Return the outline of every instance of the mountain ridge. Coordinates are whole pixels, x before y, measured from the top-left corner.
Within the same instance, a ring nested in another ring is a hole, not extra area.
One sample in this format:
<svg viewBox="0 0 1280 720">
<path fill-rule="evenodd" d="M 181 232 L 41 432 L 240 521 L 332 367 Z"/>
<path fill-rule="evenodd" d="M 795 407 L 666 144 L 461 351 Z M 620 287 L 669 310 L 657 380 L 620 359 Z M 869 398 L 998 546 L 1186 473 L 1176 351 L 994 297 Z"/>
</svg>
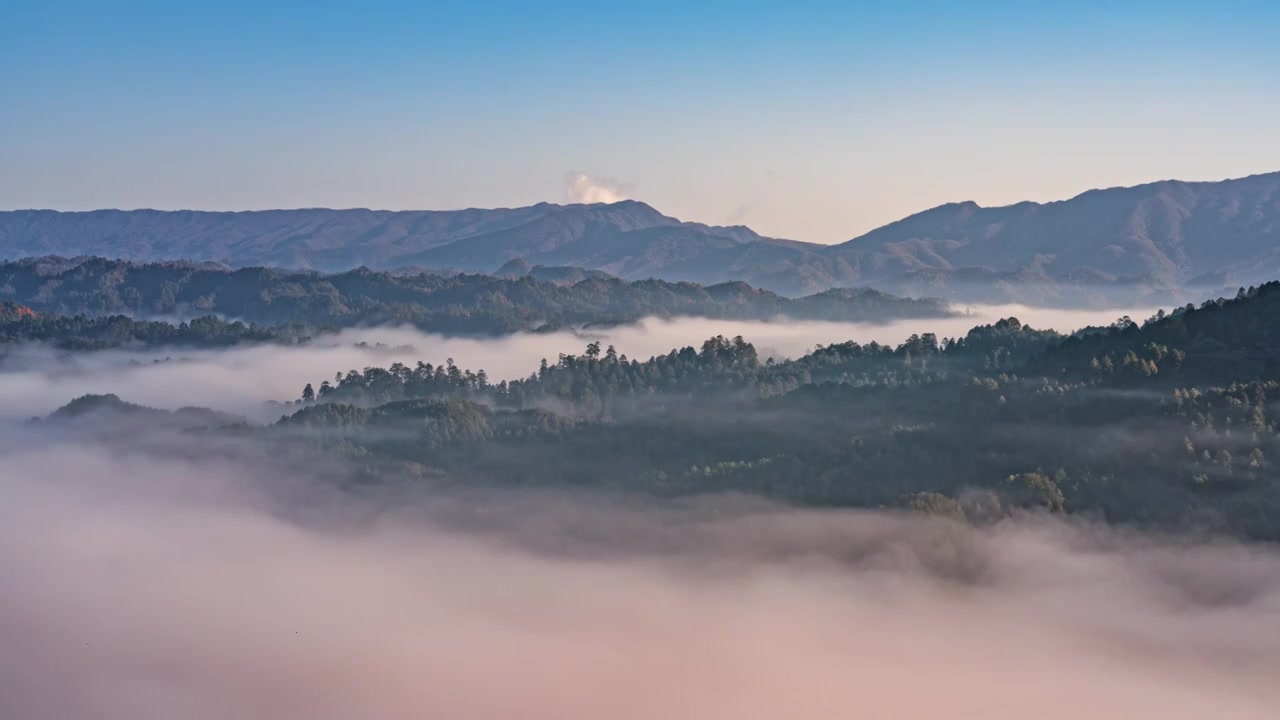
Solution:
<svg viewBox="0 0 1280 720">
<path fill-rule="evenodd" d="M 1116 276 L 1149 276 L 1153 282 L 1177 286 L 1196 276 L 1243 267 L 1260 253 L 1280 246 L 1280 176 L 1279 172 L 1215 182 L 1160 181 L 1136 186 L 1089 190 L 1065 200 L 1044 203 L 1026 202 L 987 208 L 972 202 L 948 204 L 912 215 L 836 246 L 836 251 L 900 259 L 906 271 L 924 268 L 936 270 L 985 267 L 1002 272 L 1037 267 L 1062 277 L 1089 267 Z"/>
<path fill-rule="evenodd" d="M 1090 189 L 1067 199 L 986 207 L 970 200 L 931 207 L 832 246 L 764 236 L 745 226 L 718 226 L 681 221 L 637 200 L 589 204 L 542 203 L 514 208 L 412 211 L 308 208 L 293 210 L 208 211 L 188 210 L 0 211 L 0 257 L 100 255 L 138 261 L 205 260 L 240 267 L 257 265 L 336 272 L 363 266 L 387 271 L 412 265 L 489 274 L 516 258 L 547 267 L 577 267 L 633 280 L 650 278 L 707 283 L 741 280 L 784 294 L 810 294 L 834 287 L 869 284 L 898 294 L 939 295 L 959 300 L 1072 301 L 1126 297 L 1176 297 L 1177 291 L 1196 282 L 1247 283 L 1280 272 L 1280 171 L 1218 181 L 1162 180 L 1133 186 Z"/>
</svg>

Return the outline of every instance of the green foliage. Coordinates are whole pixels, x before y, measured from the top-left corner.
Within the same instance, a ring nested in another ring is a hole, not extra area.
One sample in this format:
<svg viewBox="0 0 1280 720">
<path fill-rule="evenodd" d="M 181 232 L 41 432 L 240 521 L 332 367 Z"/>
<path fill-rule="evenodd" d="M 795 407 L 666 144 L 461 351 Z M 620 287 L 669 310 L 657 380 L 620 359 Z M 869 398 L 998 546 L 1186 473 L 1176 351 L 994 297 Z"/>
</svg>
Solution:
<svg viewBox="0 0 1280 720">
<path fill-rule="evenodd" d="M 908 496 L 906 504 L 912 511 L 929 515 L 963 521 L 967 519 L 960 502 L 947 495 L 935 492 L 925 491 Z"/>
<path fill-rule="evenodd" d="M 1055 481 L 1039 472 L 1017 474 L 1008 476 L 1001 486 L 1005 499 L 1005 504 L 1019 507 L 1034 508 L 1041 508 L 1054 512 L 1060 512 L 1065 509 L 1066 499 Z"/>
<path fill-rule="evenodd" d="M 1114 384 L 1141 384 L 1158 376 L 1170 382 L 1255 378 L 1280 367 L 1276 360 L 1280 339 L 1280 282 L 1272 282 L 1242 290 L 1235 299 L 1207 301 L 1199 307 L 1188 305 L 1168 314 L 1161 312 L 1141 326 L 1125 318 L 1108 328 L 1083 331 L 1048 349 L 1029 369 L 1035 372 L 1068 374 Z"/>
</svg>

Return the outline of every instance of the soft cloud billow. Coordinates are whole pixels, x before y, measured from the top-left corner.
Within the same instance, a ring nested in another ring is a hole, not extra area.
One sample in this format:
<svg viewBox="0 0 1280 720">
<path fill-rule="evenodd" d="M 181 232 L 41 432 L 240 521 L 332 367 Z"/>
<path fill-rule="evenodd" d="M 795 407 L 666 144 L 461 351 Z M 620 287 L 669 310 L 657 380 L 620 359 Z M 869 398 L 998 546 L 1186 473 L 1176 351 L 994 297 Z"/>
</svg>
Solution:
<svg viewBox="0 0 1280 720">
<path fill-rule="evenodd" d="M 580 172 L 572 172 L 565 175 L 565 200 L 570 203 L 582 203 L 587 204 L 604 203 L 608 204 L 618 202 L 628 198 L 628 189 L 622 184 L 608 178 L 596 178 Z"/>
</svg>

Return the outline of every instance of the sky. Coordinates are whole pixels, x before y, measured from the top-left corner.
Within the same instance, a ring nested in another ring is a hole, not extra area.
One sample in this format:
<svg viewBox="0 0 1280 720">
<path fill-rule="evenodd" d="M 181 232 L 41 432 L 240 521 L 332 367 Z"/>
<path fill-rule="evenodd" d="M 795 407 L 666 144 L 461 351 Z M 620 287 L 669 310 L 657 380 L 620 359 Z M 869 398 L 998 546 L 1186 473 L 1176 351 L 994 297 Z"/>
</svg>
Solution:
<svg viewBox="0 0 1280 720">
<path fill-rule="evenodd" d="M 301 2 L 81 2 L 10 0 L 0 4 L 0 209 L 369 207 L 391 209 L 447 209 L 634 197 L 683 220 L 747 225 L 767 235 L 822 242 L 841 242 L 887 222 L 945 202 L 971 200 L 987 205 L 1065 199 L 1088 189 L 1168 179 L 1212 180 L 1280 170 L 1280 42 L 1280 2 L 1235 0 L 1212 2 L 774 2 Z"/>
</svg>

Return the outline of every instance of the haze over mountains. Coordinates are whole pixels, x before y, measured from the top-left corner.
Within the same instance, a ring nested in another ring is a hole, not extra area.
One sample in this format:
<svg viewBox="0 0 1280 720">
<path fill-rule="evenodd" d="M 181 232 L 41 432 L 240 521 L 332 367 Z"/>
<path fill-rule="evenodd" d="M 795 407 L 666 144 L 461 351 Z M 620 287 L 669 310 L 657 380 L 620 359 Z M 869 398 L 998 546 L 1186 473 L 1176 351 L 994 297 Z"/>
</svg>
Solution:
<svg viewBox="0 0 1280 720">
<path fill-rule="evenodd" d="M 921 212 L 835 246 L 764 237 L 743 226 L 723 227 L 679 221 L 637 200 L 585 205 L 539 204 L 522 208 L 443 211 L 398 211 L 309 209 L 244 212 L 160 211 L 155 210 L 71 212 L 28 210 L 0 212 L 0 254 L 4 257 L 87 254 L 143 261 L 185 259 L 217 261 L 234 266 L 264 265 L 338 272 L 360 266 L 386 270 L 409 266 L 493 273 L 505 265 L 571 266 L 633 279 L 655 278 L 712 283 L 737 280 L 785 294 L 804 294 L 838 286 L 867 285 L 903 294 L 939 296 L 955 299 L 1049 302 L 1138 295 L 1166 301 L 1180 288 L 1213 289 L 1259 281 L 1280 273 L 1280 172 L 1218 182 L 1163 181 L 1134 187 L 1091 190 L 1068 200 L 984 208 L 972 202 L 952 203 Z"/>
</svg>

